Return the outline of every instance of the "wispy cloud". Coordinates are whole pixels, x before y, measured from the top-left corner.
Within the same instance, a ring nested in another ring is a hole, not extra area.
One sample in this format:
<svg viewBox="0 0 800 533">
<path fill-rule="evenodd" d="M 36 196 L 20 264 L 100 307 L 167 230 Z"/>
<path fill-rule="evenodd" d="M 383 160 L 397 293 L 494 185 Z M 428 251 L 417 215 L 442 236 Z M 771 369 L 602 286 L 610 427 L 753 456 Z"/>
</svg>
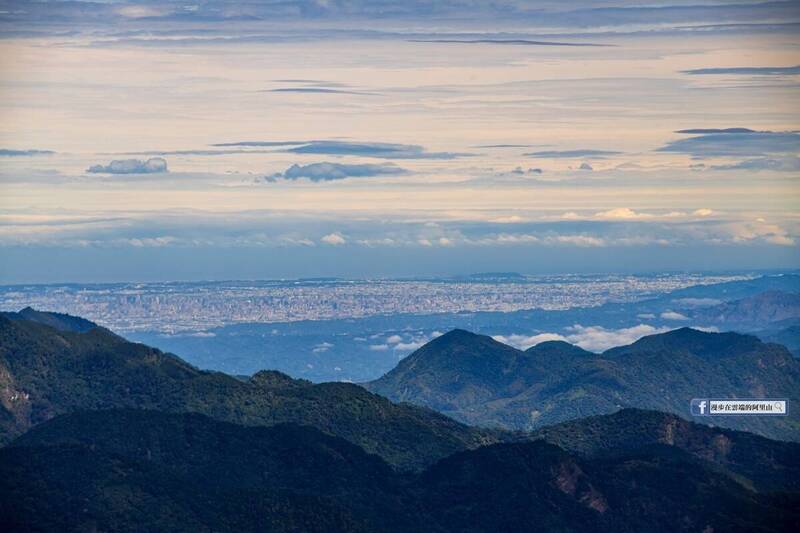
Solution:
<svg viewBox="0 0 800 533">
<path fill-rule="evenodd" d="M 720 165 L 714 165 L 710 167 L 713 170 L 739 170 L 762 171 L 795 172 L 800 170 L 800 158 L 792 156 L 787 157 L 773 158 L 757 158 L 749 159 L 730 164 Z"/>
<path fill-rule="evenodd" d="M 307 144 L 309 141 L 239 141 L 237 142 L 218 143 L 210 145 L 216 147 L 281 147 Z"/>
<path fill-rule="evenodd" d="M 673 141 L 659 148 L 659 152 L 672 152 L 689 154 L 696 157 L 719 156 L 762 156 L 766 154 L 793 154 L 800 151 L 800 134 L 793 132 L 756 131 L 736 128 L 725 130 L 681 130 L 686 133 L 707 132 L 689 138 Z"/>
<path fill-rule="evenodd" d="M 622 152 L 615 151 L 588 149 L 577 149 L 575 150 L 547 151 L 540 151 L 523 154 L 527 156 L 545 158 L 594 158 L 599 159 L 608 156 L 617 155 Z"/>
<path fill-rule="evenodd" d="M 47 155 L 51 155 L 56 152 L 48 150 L 28 149 L 23 150 L 15 149 L 0 149 L 0 157 L 23 157 L 32 156 Z"/>
<path fill-rule="evenodd" d="M 693 75 L 746 75 L 769 76 L 800 75 L 800 65 L 796 66 L 784 67 L 720 67 L 693 69 L 682 71 L 683 73 Z"/>
<path fill-rule="evenodd" d="M 335 94 L 358 95 L 375 95 L 375 93 L 364 92 L 330 88 L 318 87 L 286 87 L 282 88 L 269 89 L 261 92 L 282 93 L 314 94 Z"/>
<path fill-rule="evenodd" d="M 674 311 L 668 310 L 660 314 L 660 318 L 665 320 L 678 321 L 685 321 L 690 319 L 688 317 L 680 313 Z"/>
<path fill-rule="evenodd" d="M 288 149 L 289 152 L 300 154 L 341 155 L 351 155 L 365 157 L 371 157 L 387 159 L 451 159 L 472 154 L 448 152 L 428 152 L 423 146 L 377 142 L 317 141 L 313 141 L 303 145 Z"/>
<path fill-rule="evenodd" d="M 265 20 L 292 21 L 361 22 L 372 21 L 377 24 L 393 21 L 413 22 L 414 27 L 438 28 L 443 25 L 470 28 L 471 24 L 463 22 L 479 20 L 494 25 L 517 27 L 521 24 L 536 28 L 576 28 L 582 32 L 603 30 L 608 27 L 628 26 L 679 29 L 687 25 L 743 23 L 747 24 L 794 20 L 796 13 L 792 2 L 728 2 L 714 3 L 654 2 L 647 5 L 631 5 L 628 1 L 607 2 L 600 6 L 588 1 L 576 1 L 567 5 L 553 0 L 500 2 L 457 0 L 445 2 L 432 2 L 428 0 L 408 0 L 401 2 L 366 0 L 333 1 L 313 0 L 296 0 L 232 2 L 225 0 L 209 0 L 188 4 L 175 0 L 165 0 L 157 4 L 140 0 L 107 2 L 27 2 L 23 0 L 9 0 L 6 18 L 13 23 L 64 24 L 74 28 L 76 22 L 104 27 L 115 26 L 122 20 L 154 21 L 162 25 L 169 23 L 193 27 L 199 24 L 244 22 Z"/>
<path fill-rule="evenodd" d="M 413 39 L 409 42 L 433 43 L 452 44 L 478 44 L 499 45 L 522 46 L 545 46 L 568 47 L 599 47 L 612 46 L 608 44 L 552 41 L 545 41 L 522 39 Z"/>
<path fill-rule="evenodd" d="M 737 127 L 733 128 L 695 128 L 678 130 L 674 133 L 687 134 L 722 134 L 753 133 L 759 133 L 755 130 L 741 127 Z"/>
</svg>

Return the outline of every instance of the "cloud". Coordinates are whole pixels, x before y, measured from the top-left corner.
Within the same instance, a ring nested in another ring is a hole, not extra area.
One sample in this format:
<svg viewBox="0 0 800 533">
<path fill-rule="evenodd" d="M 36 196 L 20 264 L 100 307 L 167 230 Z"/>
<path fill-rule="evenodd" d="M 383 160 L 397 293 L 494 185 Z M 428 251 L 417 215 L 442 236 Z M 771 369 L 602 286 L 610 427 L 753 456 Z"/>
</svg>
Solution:
<svg viewBox="0 0 800 533">
<path fill-rule="evenodd" d="M 660 318 L 667 320 L 682 321 L 689 320 L 688 317 L 680 313 L 674 311 L 668 310 L 660 314 Z"/>
<path fill-rule="evenodd" d="M 155 6 L 137 5 L 128 5 L 120 7 L 117 11 L 118 14 L 128 18 L 149 18 L 165 16 L 172 13 L 172 11 L 167 9 L 160 9 Z"/>
<path fill-rule="evenodd" d="M 527 244 L 532 245 L 564 245 L 582 247 L 603 247 L 609 244 L 605 239 L 595 236 L 580 234 L 564 234 L 560 235 L 546 234 L 541 236 L 524 233 L 503 233 L 492 235 L 487 235 L 475 238 L 461 238 L 458 242 L 465 244 L 483 246 L 510 246 Z M 452 245 L 456 243 L 453 239 L 445 239 L 447 243 L 439 239 L 435 243 L 443 245 Z M 432 246 L 434 243 L 427 239 L 423 239 L 418 242 L 425 246 Z"/>
<path fill-rule="evenodd" d="M 510 173 L 516 175 L 525 175 L 526 171 L 522 167 L 518 166 L 513 169 Z M 530 174 L 542 174 L 543 170 L 540 168 L 528 168 L 527 173 Z"/>
<path fill-rule="evenodd" d="M 492 337 L 501 342 L 509 344 L 520 349 L 526 349 L 542 342 L 556 340 L 565 341 L 592 352 L 602 352 L 613 347 L 631 344 L 645 336 L 670 331 L 667 327 L 657 328 L 643 323 L 632 327 L 616 329 L 609 329 L 599 326 L 589 326 L 575 325 L 565 328 L 566 333 L 562 335 L 557 333 L 541 333 L 530 336 L 515 334 L 504 336 L 500 335 Z"/>
<path fill-rule="evenodd" d="M 515 224 L 528 222 L 528 219 L 517 215 L 511 215 L 507 216 L 503 216 L 495 218 L 489 220 L 489 222 L 497 224 Z"/>
<path fill-rule="evenodd" d="M 347 242 L 343 236 L 338 233 L 332 233 L 324 236 L 319 240 L 322 242 L 333 246 L 342 245 Z"/>
<path fill-rule="evenodd" d="M 795 75 L 800 75 L 800 64 L 799 66 L 783 67 L 726 67 L 704 68 L 681 71 L 685 74 L 696 75 L 718 75 L 722 74 L 745 75 L 772 76 Z"/>
<path fill-rule="evenodd" d="M 689 154 L 696 157 L 719 156 L 763 156 L 767 154 L 793 154 L 800 151 L 800 134 L 794 132 L 744 131 L 721 130 L 697 135 L 689 138 L 673 141 L 657 149 L 660 152 L 669 152 Z M 704 130 L 681 130 L 685 132 L 698 131 Z"/>
<path fill-rule="evenodd" d="M 708 307 L 718 305 L 724 302 L 718 299 L 712 298 L 682 298 L 680 299 L 673 300 L 674 303 L 681 306 L 692 308 Z"/>
<path fill-rule="evenodd" d="M 535 211 L 465 213 L 468 218 L 442 218 L 440 213 L 421 211 L 413 214 L 382 212 L 372 214 L 325 211 L 310 214 L 271 209 L 230 212 L 166 210 L 162 212 L 87 212 L 32 214 L 10 212 L 0 216 L 0 246 L 25 245 L 107 248 L 135 247 L 140 249 L 158 246 L 187 253 L 186 249 L 215 247 L 223 249 L 292 248 L 292 257 L 320 256 L 350 250 L 376 257 L 386 252 L 388 257 L 401 257 L 406 253 L 422 256 L 451 255 L 471 260 L 516 261 L 517 254 L 553 258 L 575 254 L 581 251 L 606 258 L 625 256 L 665 261 L 663 247 L 680 257 L 689 253 L 684 249 L 708 246 L 723 247 L 722 254 L 759 255 L 746 251 L 767 245 L 769 254 L 787 253 L 778 247 L 791 245 L 798 234 L 798 222 L 781 214 L 755 215 L 736 211 L 717 213 L 705 208 L 683 213 L 643 212 L 621 207 L 597 213 L 580 213 L 561 220 L 555 213 L 539 214 Z M 614 254 L 598 254 L 605 246 L 618 249 Z"/>
<path fill-rule="evenodd" d="M 800 171 L 800 157 L 791 156 L 790 157 L 774 158 L 754 158 L 727 165 L 716 165 L 709 167 L 713 170 L 738 170 L 791 172 Z"/>
<path fill-rule="evenodd" d="M 239 141 L 237 142 L 219 143 L 211 144 L 211 146 L 218 147 L 278 147 L 293 146 L 307 144 L 308 141 Z"/>
<path fill-rule="evenodd" d="M 635 211 L 629 208 L 616 208 L 608 211 L 596 213 L 595 218 L 615 220 L 632 220 L 644 218 L 650 218 L 643 214 L 635 212 Z"/>
<path fill-rule="evenodd" d="M 56 152 L 48 150 L 26 149 L 22 150 L 12 149 L 0 149 L 0 157 L 23 157 L 30 156 L 47 155 L 51 155 Z"/>
<path fill-rule="evenodd" d="M 399 335 L 392 335 L 385 340 L 389 344 L 397 344 L 401 342 L 402 342 L 403 338 Z"/>
<path fill-rule="evenodd" d="M 357 142 L 331 141 L 314 141 L 286 150 L 293 153 L 303 154 L 338 155 L 348 155 L 389 159 L 450 159 L 473 154 L 446 152 L 428 152 L 422 146 L 377 142 Z"/>
<path fill-rule="evenodd" d="M 126 243 L 131 246 L 139 248 L 142 247 L 162 247 L 171 245 L 180 242 L 178 238 L 171 236 L 161 236 L 157 237 L 149 237 L 125 239 Z"/>
<path fill-rule="evenodd" d="M 387 344 L 378 344 L 376 345 L 369 345 L 369 350 L 372 351 L 386 351 L 390 348 Z"/>
<path fill-rule="evenodd" d="M 413 351 L 418 349 L 425 345 L 428 342 L 425 340 L 416 341 L 405 343 L 399 343 L 394 346 L 394 350 L 404 352 L 409 351 Z"/>
<path fill-rule="evenodd" d="M 219 39 L 226 43 L 232 41 L 230 28 L 237 28 L 237 23 L 263 20 L 280 21 L 299 21 L 306 20 L 344 23 L 349 35 L 365 34 L 382 22 L 394 20 L 418 28 L 438 29 L 444 26 L 465 30 L 474 28 L 470 21 L 479 20 L 490 26 L 494 25 L 543 29 L 560 28 L 575 28 L 582 33 L 607 30 L 609 26 L 647 27 L 677 31 L 696 31 L 695 26 L 706 23 L 713 26 L 702 27 L 704 32 L 736 30 L 740 26 L 762 23 L 792 22 L 796 17 L 796 7 L 793 2 L 752 2 L 660 1 L 643 4 L 627 0 L 597 3 L 586 0 L 570 2 L 568 6 L 554 0 L 522 1 L 453 0 L 449 1 L 407 0 L 402 2 L 382 0 L 282 0 L 234 2 L 227 0 L 207 0 L 195 2 L 128 0 L 89 3 L 85 2 L 34 2 L 14 0 L 3 2 L 9 5 L 5 17 L 14 23 L 62 24 L 69 28 L 86 27 L 89 31 L 117 23 L 120 16 L 137 19 L 158 17 L 160 23 L 190 24 L 191 29 L 203 24 L 225 23 L 227 31 Z M 192 44 L 209 42 L 200 35 L 187 35 L 184 40 Z M 261 38 L 244 31 L 241 39 Z M 310 34 L 323 33 L 315 25 Z M 364 32 L 353 29 L 354 21 Z M 487 40 L 477 34 L 474 40 Z M 418 38 L 433 38 L 427 33 Z M 442 39 L 453 39 L 444 34 Z"/>
<path fill-rule="evenodd" d="M 607 156 L 616 155 L 620 154 L 622 152 L 615 151 L 584 149 L 580 149 L 576 150 L 552 151 L 541 151 L 523 154 L 527 156 L 545 158 L 590 158 L 601 159 Z"/>
<path fill-rule="evenodd" d="M 266 178 L 266 181 L 274 181 L 278 179 L 291 180 L 306 179 L 315 182 L 339 180 L 354 177 L 396 176 L 408 173 L 405 169 L 392 164 L 344 164 L 325 162 L 302 165 L 294 164 L 282 173 L 275 174 Z"/>
<path fill-rule="evenodd" d="M 113 160 L 107 165 L 95 165 L 88 168 L 85 172 L 92 173 L 125 174 L 134 174 L 163 173 L 168 172 L 167 163 L 165 159 L 157 157 L 144 160 L 131 159 L 125 160 Z"/>
<path fill-rule="evenodd" d="M 582 247 L 602 247 L 608 245 L 605 239 L 597 237 L 582 235 L 560 235 L 553 238 L 557 243 L 566 244 Z"/>
<path fill-rule="evenodd" d="M 612 46 L 607 44 L 562 42 L 556 41 L 543 41 L 519 39 L 465 39 L 461 40 L 457 39 L 432 39 L 428 40 L 414 39 L 409 42 L 456 44 L 480 44 L 503 45 L 530 46 L 544 46 L 589 47 L 601 47 Z"/>
<path fill-rule="evenodd" d="M 762 217 L 755 220 L 747 222 L 736 222 L 728 224 L 725 228 L 730 234 L 734 242 L 747 242 L 761 240 L 773 244 L 783 246 L 793 246 L 795 242 L 794 238 L 790 236 L 787 230 L 776 224 L 768 223 Z"/>
<path fill-rule="evenodd" d="M 757 131 L 747 128 L 726 128 L 722 129 L 716 128 L 697 128 L 678 130 L 674 133 L 685 134 L 725 134 L 748 133 L 758 133 Z"/>
<path fill-rule="evenodd" d="M 313 347 L 312 352 L 315 353 L 323 353 L 328 351 L 328 350 L 334 346 L 333 344 L 327 342 L 323 342 L 318 344 Z"/>
<path fill-rule="evenodd" d="M 686 212 L 674 211 L 659 214 L 638 212 L 626 207 L 595 213 L 593 218 L 603 220 L 624 220 L 622 221 L 665 219 L 679 219 L 687 216 Z M 691 215 L 701 217 L 706 217 L 712 215 L 713 211 L 709 209 L 697 209 Z M 580 217 L 574 213 L 566 213 L 563 217 L 569 219 L 579 219 Z"/>
<path fill-rule="evenodd" d="M 286 88 L 279 88 L 262 91 L 260 92 L 283 93 L 316 94 L 337 94 L 360 95 L 370 95 L 374 93 L 327 88 L 317 87 L 288 87 Z"/>
<path fill-rule="evenodd" d="M 396 352 L 404 353 L 413 351 L 418 349 L 434 339 L 442 335 L 442 332 L 438 331 L 434 331 L 428 334 L 420 332 L 411 335 L 410 339 L 399 342 L 393 344 L 392 349 Z"/>
<path fill-rule="evenodd" d="M 528 335 L 514 334 L 506 336 L 500 335 L 496 335 L 492 337 L 496 341 L 524 350 L 543 342 L 552 341 L 563 341 L 568 342 L 566 337 L 553 333 L 543 333 L 529 336 Z"/>
<path fill-rule="evenodd" d="M 576 325 L 566 329 L 570 332 L 566 337 L 570 342 L 590 351 L 597 352 L 601 352 L 613 347 L 631 344 L 636 341 L 645 336 L 669 331 L 671 329 L 666 327 L 658 328 L 645 324 L 641 324 L 632 327 L 613 330 L 598 326 L 585 327 L 580 325 Z"/>
</svg>

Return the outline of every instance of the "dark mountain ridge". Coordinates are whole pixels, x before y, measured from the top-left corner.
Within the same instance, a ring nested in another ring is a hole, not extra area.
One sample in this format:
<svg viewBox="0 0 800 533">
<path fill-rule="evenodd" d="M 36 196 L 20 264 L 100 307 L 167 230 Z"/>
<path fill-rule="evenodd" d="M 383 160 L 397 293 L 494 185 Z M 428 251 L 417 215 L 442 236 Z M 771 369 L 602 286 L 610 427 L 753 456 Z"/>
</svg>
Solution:
<svg viewBox="0 0 800 533">
<path fill-rule="evenodd" d="M 542 428 L 527 438 L 542 439 L 579 456 L 593 458 L 629 453 L 641 448 L 654 445 L 664 445 L 676 447 L 699 459 L 716 464 L 732 474 L 732 478 L 750 488 L 759 491 L 772 491 L 777 490 L 800 491 L 800 443 L 773 440 L 750 433 L 697 424 L 675 415 L 662 412 L 628 408 L 609 415 L 597 415 Z"/>
<path fill-rule="evenodd" d="M 682 327 L 666 333 L 644 337 L 630 345 L 613 348 L 601 354 L 594 354 L 562 342 L 540 344 L 523 352 L 484 336 L 456 330 L 437 338 L 402 360 L 396 368 L 377 380 L 366 384 L 367 388 L 393 400 L 425 405 L 469 424 L 527 430 L 586 416 L 611 413 L 625 407 L 643 408 L 687 415 L 691 398 L 787 398 L 791 403 L 800 400 L 800 363 L 782 346 L 763 342 L 753 336 L 734 333 L 711 333 Z M 800 441 L 800 417 L 790 409 L 788 417 L 706 417 L 702 422 L 759 433 L 767 437 Z"/>
</svg>

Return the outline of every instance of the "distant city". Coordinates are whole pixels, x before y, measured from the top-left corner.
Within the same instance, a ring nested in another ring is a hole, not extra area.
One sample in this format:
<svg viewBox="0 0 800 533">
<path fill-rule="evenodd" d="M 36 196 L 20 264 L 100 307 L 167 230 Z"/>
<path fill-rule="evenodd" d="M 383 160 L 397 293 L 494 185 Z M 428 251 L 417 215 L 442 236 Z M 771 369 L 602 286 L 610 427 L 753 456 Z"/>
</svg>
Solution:
<svg viewBox="0 0 800 533">
<path fill-rule="evenodd" d="M 538 309 L 551 311 L 593 307 L 615 302 L 632 302 L 690 286 L 711 284 L 753 278 L 748 274 L 724 274 L 676 273 L 645 275 L 582 275 L 530 276 L 511 273 L 489 273 L 457 278 L 401 280 L 350 280 L 328 279 L 256 281 L 25 285 L 0 286 L 0 310 L 13 311 L 27 307 L 82 316 L 120 333 L 147 331 L 168 334 L 204 330 L 242 323 L 281 323 L 308 320 L 352 319 L 383 315 L 473 312 L 510 312 L 528 309 Z"/>
</svg>

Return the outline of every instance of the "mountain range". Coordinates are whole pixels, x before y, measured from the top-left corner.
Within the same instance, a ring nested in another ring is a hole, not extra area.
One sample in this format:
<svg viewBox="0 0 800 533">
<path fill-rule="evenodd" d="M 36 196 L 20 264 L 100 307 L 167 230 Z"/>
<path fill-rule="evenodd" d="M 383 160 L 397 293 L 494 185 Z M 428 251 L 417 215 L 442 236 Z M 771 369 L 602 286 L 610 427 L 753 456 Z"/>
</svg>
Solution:
<svg viewBox="0 0 800 533">
<path fill-rule="evenodd" d="M 613 412 L 625 407 L 645 408 L 686 415 L 692 398 L 788 398 L 790 404 L 800 399 L 800 363 L 783 346 L 763 342 L 753 336 L 734 333 L 712 333 L 683 328 L 665 333 L 644 337 L 630 345 L 613 348 L 601 354 L 595 354 L 561 341 L 544 342 L 522 351 L 488 337 L 461 330 L 454 330 L 430 342 L 401 361 L 397 367 L 378 380 L 365 384 L 367 388 L 390 399 L 429 407 L 468 424 L 526 431 L 572 419 Z M 754 432 L 768 437 L 800 441 L 800 417 L 792 409 L 786 417 L 744 417 L 722 416 L 707 417 L 705 422 Z"/>
<path fill-rule="evenodd" d="M 766 291 L 748 297 L 697 310 L 692 316 L 697 320 L 709 324 L 724 324 L 730 328 L 760 329 L 766 326 L 773 326 L 780 323 L 787 323 L 800 320 L 800 294 L 780 291 Z"/>
<path fill-rule="evenodd" d="M 245 378 L 198 370 L 177 357 L 125 339 L 80 318 L 25 310 L 0 317 L 0 531 L 384 531 L 389 532 L 600 531 L 796 531 L 800 525 L 800 444 L 692 422 L 670 413 L 631 408 L 567 421 L 530 432 L 480 428 L 463 424 L 425 407 L 391 401 L 352 383 L 313 384 L 269 370 Z M 436 386 L 422 394 L 440 408 L 471 397 L 471 410 L 488 409 L 497 391 L 523 391 L 540 379 L 559 401 L 581 388 L 589 395 L 615 390 L 620 406 L 634 373 L 670 357 L 693 373 L 710 369 L 716 364 L 753 358 L 759 363 L 741 374 L 749 385 L 796 385 L 793 360 L 784 349 L 749 336 L 678 330 L 597 355 L 563 342 L 550 342 L 524 352 L 458 329 L 431 342 L 398 366 L 410 384 Z M 670 379 L 664 368 L 651 367 L 651 374 Z M 780 381 L 770 370 L 778 364 L 786 381 Z M 596 361 L 586 368 L 574 361 Z M 791 426 L 775 426 L 791 435 Z M 768 434 L 770 418 L 760 430 Z"/>
<path fill-rule="evenodd" d="M 41 424 L 0 451 L 0 529 L 7 531 L 365 531 L 406 532 L 583 531 L 587 532 L 762 531 L 790 531 L 800 523 L 800 499 L 796 490 L 800 445 L 775 442 L 735 432 L 721 432 L 684 422 L 672 444 L 637 428 L 637 443 L 610 452 L 604 442 L 610 431 L 628 427 L 631 417 L 647 426 L 667 428 L 675 424 L 660 413 L 630 411 L 556 429 L 537 440 L 494 444 L 453 454 L 416 474 L 397 472 L 381 459 L 346 441 L 311 428 L 286 423 L 268 427 L 250 427 L 216 421 L 202 415 L 121 409 L 70 413 Z M 734 466 L 754 449 L 771 461 L 759 464 L 759 480 L 779 472 L 763 492 Z M 727 439 L 734 468 L 724 468 L 722 456 L 703 458 L 703 447 L 718 447 L 721 438 Z M 582 435 L 583 453 L 574 453 L 551 443 L 569 434 Z"/>
</svg>

